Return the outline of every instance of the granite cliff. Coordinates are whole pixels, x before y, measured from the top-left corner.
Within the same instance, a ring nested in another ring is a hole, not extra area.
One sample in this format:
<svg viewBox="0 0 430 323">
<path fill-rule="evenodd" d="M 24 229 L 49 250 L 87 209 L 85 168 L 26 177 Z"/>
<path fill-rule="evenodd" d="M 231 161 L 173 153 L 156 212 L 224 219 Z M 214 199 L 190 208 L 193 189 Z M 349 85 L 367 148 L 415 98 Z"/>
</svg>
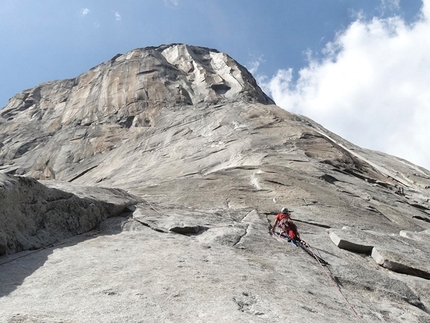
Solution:
<svg viewBox="0 0 430 323">
<path fill-rule="evenodd" d="M 135 50 L 116 56 L 73 79 L 48 82 L 14 96 L 0 112 L 0 251 L 0 321 L 7 322 L 215 322 L 354 322 L 428 322 L 430 318 L 430 253 L 427 246 L 430 239 L 430 172 L 405 160 L 355 146 L 309 119 L 283 110 L 262 92 L 249 72 L 229 56 L 212 49 L 177 44 Z M 282 206 L 294 209 L 293 217 L 302 236 L 329 265 L 324 267 L 302 250 L 270 236 L 267 227 Z"/>
</svg>

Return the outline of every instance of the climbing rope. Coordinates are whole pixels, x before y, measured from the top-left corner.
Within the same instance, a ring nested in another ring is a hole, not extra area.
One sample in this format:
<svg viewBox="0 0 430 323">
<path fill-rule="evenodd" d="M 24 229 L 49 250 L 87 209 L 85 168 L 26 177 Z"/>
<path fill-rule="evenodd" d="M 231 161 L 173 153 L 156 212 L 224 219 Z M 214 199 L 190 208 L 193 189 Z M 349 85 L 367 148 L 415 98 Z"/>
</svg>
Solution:
<svg viewBox="0 0 430 323">
<path fill-rule="evenodd" d="M 150 208 L 150 209 L 154 211 L 160 215 L 162 215 L 151 203 L 147 202 Z"/>
<path fill-rule="evenodd" d="M 148 208 L 154 211 L 161 216 L 163 216 L 163 214 L 156 209 L 149 201 L 145 200 L 143 201 L 150 207 Z"/>
<path fill-rule="evenodd" d="M 311 247 L 306 241 L 299 239 L 298 242 L 298 246 L 300 247 L 306 252 L 318 261 L 321 265 L 326 266 L 330 264 L 319 255 L 317 255 L 312 251 Z"/>
<path fill-rule="evenodd" d="M 359 322 L 364 323 L 352 305 L 343 293 L 338 283 L 333 276 L 328 267 L 329 263 L 324 260 L 321 256 L 316 255 L 316 253 L 312 249 L 312 247 L 305 241 L 300 238 L 297 242 L 297 246 L 301 248 L 315 259 L 316 259 L 318 263 L 321 267 L 329 279 L 335 286 L 342 297 L 345 301 L 348 306 Z M 285 240 L 289 240 L 282 236 L 277 232 L 273 232 L 273 236 L 274 235 Z M 272 232 L 269 231 L 270 235 Z"/>
<path fill-rule="evenodd" d="M 24 250 L 20 252 L 25 252 L 25 254 L 18 256 L 15 257 L 13 256 L 17 254 L 7 255 L 3 257 L 10 257 L 13 259 L 8 259 L 3 262 L 0 263 L 0 266 L 2 266 L 8 263 L 10 263 L 20 259 L 23 258 L 27 257 L 39 252 L 65 244 L 69 241 L 67 240 L 54 244 L 50 244 L 46 246 L 43 246 L 37 249 L 29 251 L 30 250 Z"/>
<path fill-rule="evenodd" d="M 149 224 L 142 221 L 136 218 L 132 215 L 132 217 L 127 221 L 133 221 L 141 224 L 155 231 L 159 232 L 166 233 L 164 230 L 157 228 L 153 227 Z M 163 216 L 163 214 L 156 209 L 151 203 L 146 200 L 143 200 L 145 204 L 149 206 L 149 209 L 155 212 L 161 216 Z"/>
<path fill-rule="evenodd" d="M 49 247 L 42 247 L 44 248 L 37 249 L 20 256 L 10 259 L 9 259 L 5 261 L 0 263 L 0 266 L 2 266 L 6 264 L 17 260 L 31 255 L 35 253 L 39 252 L 48 248 Z M 4 256 L 7 257 L 7 256 L 8 255 Z"/>
<path fill-rule="evenodd" d="M 310 253 L 317 261 L 329 279 L 334 284 L 341 295 L 359 322 L 364 323 L 363 321 L 355 310 L 354 308 L 343 293 L 338 283 L 333 276 L 328 267 L 327 268 L 328 263 L 326 262 L 313 251 L 311 246 L 306 242 L 304 240 L 300 240 L 301 244 L 303 244 L 303 245 L 302 249 L 306 248 Z"/>
<path fill-rule="evenodd" d="M 305 244 L 306 249 L 302 247 L 302 249 L 311 253 L 311 254 L 317 261 L 329 279 L 336 287 L 339 292 L 359 322 L 364 323 L 363 321 L 354 308 L 343 293 L 339 285 L 339 284 L 333 276 L 329 269 L 325 264 L 320 261 L 322 258 L 317 256 L 313 251 L 311 246 L 306 242 L 304 240 L 300 240 Z M 309 205 L 306 201 L 305 199 L 302 200 L 306 203 L 304 204 L 309 207 Z M 313 214 L 312 210 L 310 208 L 309 211 Z"/>
</svg>

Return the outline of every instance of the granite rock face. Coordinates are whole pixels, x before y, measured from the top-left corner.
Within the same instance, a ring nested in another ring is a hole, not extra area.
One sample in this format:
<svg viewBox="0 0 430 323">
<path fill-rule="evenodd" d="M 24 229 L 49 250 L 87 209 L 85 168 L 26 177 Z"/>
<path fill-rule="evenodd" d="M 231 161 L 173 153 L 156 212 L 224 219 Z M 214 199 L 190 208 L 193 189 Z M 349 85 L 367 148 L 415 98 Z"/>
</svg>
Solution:
<svg viewBox="0 0 430 323">
<path fill-rule="evenodd" d="M 17 177 L 0 173 L 0 234 L 0 256 L 26 250 L 33 250 L 47 246 L 73 236 L 87 232 L 97 227 L 105 218 L 118 216 L 126 212 L 128 207 L 138 203 L 139 199 L 117 189 L 89 188 L 81 187 L 75 189 L 69 185 L 61 184 L 65 190 L 50 188 L 29 177 Z"/>
<path fill-rule="evenodd" d="M 105 219 L 89 236 L 77 236 L 57 245 L 25 254 L 19 253 L 0 258 L 0 320 L 7 322 L 76 322 L 154 322 L 263 322 L 286 321 L 310 322 L 427 322 L 430 318 L 430 288 L 428 254 L 428 232 L 430 228 L 430 172 L 405 160 L 355 146 L 309 119 L 280 109 L 262 92 L 249 72 L 227 55 L 205 48 L 175 44 L 130 51 L 98 66 L 74 79 L 45 83 L 16 95 L 0 113 L 0 170 L 8 181 L 30 181 L 37 191 L 40 184 L 29 178 L 35 178 L 59 194 L 76 193 L 76 199 L 101 201 L 95 212 L 97 221 Z M 268 226 L 283 205 L 291 208 L 302 238 L 312 246 L 312 250 L 331 265 L 324 267 L 303 250 L 269 235 Z M 109 213 L 105 209 L 106 202 L 129 207 L 127 217 L 116 217 L 121 211 Z M 39 217 L 27 209 L 23 212 L 28 217 Z M 93 229 L 95 222 L 84 229 L 75 233 Z M 16 204 L 4 206 L 10 213 Z"/>
<path fill-rule="evenodd" d="M 192 111 L 190 118 L 198 118 L 199 114 L 194 114 L 195 106 L 210 106 L 224 99 L 233 98 L 265 103 L 272 102 L 257 86 L 251 74 L 225 54 L 202 48 L 177 45 L 134 50 L 100 65 L 74 79 L 46 83 L 16 95 L 1 112 L 2 133 L 0 139 L 1 144 L 0 159 L 4 171 L 19 174 L 24 174 L 40 179 L 64 179 L 71 180 L 81 174 L 72 166 L 78 163 L 87 165 L 88 170 L 98 164 L 100 155 L 114 150 L 133 134 L 149 137 L 147 133 L 175 120 L 164 111 L 174 112 L 178 109 Z M 23 124 L 27 125 L 24 133 L 21 128 Z M 183 122 L 181 118 L 175 122 Z"/>
</svg>

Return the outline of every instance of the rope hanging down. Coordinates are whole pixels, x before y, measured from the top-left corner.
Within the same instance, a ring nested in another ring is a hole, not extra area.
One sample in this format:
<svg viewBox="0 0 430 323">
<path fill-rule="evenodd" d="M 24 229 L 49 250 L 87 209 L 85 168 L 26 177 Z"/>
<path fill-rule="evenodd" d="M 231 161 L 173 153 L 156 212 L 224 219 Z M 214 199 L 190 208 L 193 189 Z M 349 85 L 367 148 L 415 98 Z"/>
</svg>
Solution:
<svg viewBox="0 0 430 323">
<path fill-rule="evenodd" d="M 316 260 L 323 270 L 329 279 L 335 286 L 342 297 L 352 312 L 359 322 L 364 323 L 352 305 L 343 293 L 341 289 L 339 284 L 333 276 L 328 267 L 329 263 L 319 256 L 315 254 L 311 247 L 308 243 L 301 239 L 297 239 L 294 245 L 302 249 Z M 282 236 L 277 232 L 272 233 L 276 236 L 291 243 L 291 240 L 286 237 Z M 271 232 L 269 231 L 270 234 L 272 234 Z"/>
<path fill-rule="evenodd" d="M 320 265 L 325 266 L 329 265 L 329 263 L 319 256 L 315 254 L 312 250 L 311 246 L 305 241 L 300 239 L 301 240 L 297 241 L 299 247 L 303 249 L 304 251 L 317 260 L 317 261 Z"/>
</svg>

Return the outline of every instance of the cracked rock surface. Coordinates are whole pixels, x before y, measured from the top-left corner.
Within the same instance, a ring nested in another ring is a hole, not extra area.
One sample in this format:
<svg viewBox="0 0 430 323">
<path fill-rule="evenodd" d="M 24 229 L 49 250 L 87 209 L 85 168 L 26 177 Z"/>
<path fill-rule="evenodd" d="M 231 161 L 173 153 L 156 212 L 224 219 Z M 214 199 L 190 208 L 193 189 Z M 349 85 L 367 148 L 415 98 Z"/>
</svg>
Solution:
<svg viewBox="0 0 430 323">
<path fill-rule="evenodd" d="M 110 189 L 81 187 L 75 188 L 69 184 L 65 183 L 60 184 L 50 183 L 46 186 L 29 177 L 18 177 L 0 173 L 0 235 L 0 256 L 26 250 L 32 250 L 48 246 L 62 240 L 94 229 L 106 218 L 119 215 L 126 211 L 127 207 L 137 203 L 139 199 L 119 189 Z M 48 187 L 62 187 L 63 190 Z"/>
<path fill-rule="evenodd" d="M 0 322 L 370 322 L 430 322 L 430 293 L 428 241 L 430 226 L 430 172 L 405 160 L 355 146 L 309 119 L 283 110 L 262 92 L 249 72 L 227 55 L 211 49 L 177 44 L 133 50 L 101 64 L 73 79 L 45 83 L 14 96 L 0 112 L 0 162 L 1 180 L 0 247 L 7 245 L 0 260 Z M 268 226 L 284 205 L 293 210 L 293 218 L 303 239 L 313 248 L 310 254 L 268 233 Z M 312 252 L 330 264 L 324 267 L 311 256 Z M 11 248 L 5 239 L 25 247 Z M 60 201 L 48 209 L 53 196 Z"/>
<path fill-rule="evenodd" d="M 330 231 L 330 239 L 340 248 L 348 250 L 353 252 L 371 255 L 375 262 L 384 267 L 393 271 L 425 278 L 430 280 L 430 252 L 426 244 L 430 243 L 430 235 L 425 231 L 405 237 L 394 234 L 386 234 L 379 232 L 372 232 L 344 227 L 342 230 L 335 229 Z M 413 238 L 419 236 L 418 240 Z"/>
</svg>

